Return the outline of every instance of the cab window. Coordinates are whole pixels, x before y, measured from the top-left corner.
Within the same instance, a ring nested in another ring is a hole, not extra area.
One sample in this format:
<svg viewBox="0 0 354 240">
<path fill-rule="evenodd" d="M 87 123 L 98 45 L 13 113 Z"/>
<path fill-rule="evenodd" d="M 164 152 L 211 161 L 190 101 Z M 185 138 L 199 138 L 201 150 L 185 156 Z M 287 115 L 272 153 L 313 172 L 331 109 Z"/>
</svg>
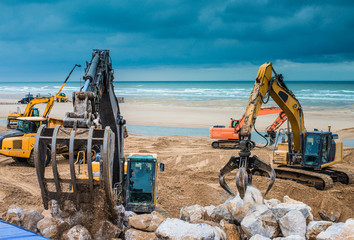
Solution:
<svg viewBox="0 0 354 240">
<path fill-rule="evenodd" d="M 235 128 L 239 123 L 239 121 L 237 120 L 233 120 L 232 123 L 232 127 Z"/>
<path fill-rule="evenodd" d="M 130 173 L 129 186 L 129 201 L 132 203 L 140 203 L 144 202 L 148 203 L 153 202 L 154 186 L 153 175 L 154 177 L 154 167 L 153 169 L 154 164 L 150 162 L 130 162 L 130 168 L 129 175 Z"/>
</svg>

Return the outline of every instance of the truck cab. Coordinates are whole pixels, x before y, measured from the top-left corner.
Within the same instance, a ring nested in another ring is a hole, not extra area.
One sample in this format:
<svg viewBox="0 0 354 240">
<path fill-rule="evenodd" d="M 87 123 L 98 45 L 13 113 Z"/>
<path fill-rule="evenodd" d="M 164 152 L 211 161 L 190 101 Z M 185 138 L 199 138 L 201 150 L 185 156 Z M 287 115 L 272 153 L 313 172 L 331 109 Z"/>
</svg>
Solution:
<svg viewBox="0 0 354 240">
<path fill-rule="evenodd" d="M 126 210 L 141 213 L 151 212 L 155 210 L 156 201 L 157 197 L 157 177 L 158 165 L 156 154 L 144 153 L 136 153 L 134 154 L 130 154 L 127 159 L 126 178 L 127 189 L 125 198 L 126 200 Z M 160 162 L 160 170 L 163 171 L 164 165 Z"/>
</svg>

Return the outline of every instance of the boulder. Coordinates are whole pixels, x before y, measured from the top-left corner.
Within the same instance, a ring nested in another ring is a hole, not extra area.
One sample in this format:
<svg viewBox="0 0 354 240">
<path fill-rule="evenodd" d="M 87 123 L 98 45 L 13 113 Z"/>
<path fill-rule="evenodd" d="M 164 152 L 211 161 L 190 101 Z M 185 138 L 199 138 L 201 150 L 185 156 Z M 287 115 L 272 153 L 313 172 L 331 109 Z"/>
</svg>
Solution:
<svg viewBox="0 0 354 240">
<path fill-rule="evenodd" d="M 305 218 L 306 219 L 310 217 L 310 213 L 309 211 L 310 207 L 305 204 L 301 203 L 297 204 L 287 203 L 281 203 L 271 208 L 272 211 L 274 215 L 277 219 L 279 219 L 286 215 L 289 212 L 293 210 L 297 210 L 301 212 Z"/>
<path fill-rule="evenodd" d="M 264 200 L 264 204 L 269 208 L 275 207 L 277 205 L 281 203 L 281 201 L 277 199 L 270 199 L 268 200 Z"/>
<path fill-rule="evenodd" d="M 226 205 L 227 204 L 221 204 L 215 207 L 214 207 L 210 215 L 210 220 L 216 222 L 220 222 L 221 220 L 225 220 L 231 223 L 233 219 L 233 217 L 231 213 L 229 211 Z"/>
<path fill-rule="evenodd" d="M 135 229 L 128 229 L 125 233 L 125 240 L 158 240 L 158 239 L 155 234 L 156 233 L 140 231 Z"/>
<path fill-rule="evenodd" d="M 204 220 L 204 215 L 205 211 L 204 207 L 201 206 L 197 204 L 198 205 L 194 205 L 186 207 L 182 207 L 180 211 L 180 219 L 185 221 L 193 223 L 197 223 L 203 220 Z"/>
<path fill-rule="evenodd" d="M 286 196 L 283 197 L 283 201 L 284 203 L 299 204 L 304 204 L 308 207 L 309 217 L 305 218 L 307 219 L 307 223 L 309 223 L 309 222 L 314 220 L 314 217 L 313 216 L 311 207 L 300 201 L 293 199 L 286 195 Z"/>
<path fill-rule="evenodd" d="M 94 239 L 97 240 L 104 240 L 119 237 L 119 236 L 122 231 L 122 230 L 110 222 L 106 220 L 100 223 L 99 228 L 94 235 Z"/>
<path fill-rule="evenodd" d="M 352 219 L 348 219 L 345 223 L 334 223 L 324 231 L 318 234 L 317 236 L 317 240 L 346 240 L 353 239 L 354 233 L 354 219 L 350 218 Z"/>
<path fill-rule="evenodd" d="M 257 234 L 253 236 L 248 240 L 270 240 L 270 238 L 262 236 L 263 235 Z"/>
<path fill-rule="evenodd" d="M 224 220 L 221 220 L 220 223 L 220 225 L 222 229 L 225 233 L 226 235 L 226 239 L 229 240 L 240 240 L 239 235 L 237 230 L 236 225 L 230 223 Z"/>
<path fill-rule="evenodd" d="M 77 211 L 76 207 L 73 201 L 69 200 L 65 200 L 63 204 L 62 209 L 60 212 L 60 217 L 65 218 L 67 218 L 76 213 Z"/>
<path fill-rule="evenodd" d="M 204 213 L 204 220 L 209 221 L 211 221 L 211 215 L 214 210 L 216 207 L 213 205 L 209 206 L 204 207 L 205 212 Z"/>
<path fill-rule="evenodd" d="M 258 234 L 264 236 L 264 237 L 273 238 L 279 235 L 280 231 L 276 218 L 273 215 L 272 211 L 268 209 L 265 205 L 258 205 L 255 210 L 246 216 L 244 218 L 241 223 L 241 226 L 243 230 L 246 234 L 248 238 L 250 238 L 255 235 Z"/>
<path fill-rule="evenodd" d="M 89 232 L 86 228 L 81 225 L 77 225 L 64 232 L 62 236 L 62 240 L 91 240 L 92 238 Z"/>
<path fill-rule="evenodd" d="M 24 211 L 19 207 L 18 207 L 15 205 L 11 205 L 8 210 L 6 214 L 6 216 L 5 221 L 16 225 L 21 226 L 21 220 L 20 220 L 22 215 Z"/>
<path fill-rule="evenodd" d="M 293 235 L 297 235 L 303 238 L 305 238 L 306 230 L 306 220 L 302 212 L 301 212 L 297 210 L 291 210 L 286 214 L 278 220 L 281 231 L 284 237 L 285 237 Z"/>
<path fill-rule="evenodd" d="M 249 211 L 253 210 L 258 205 L 263 204 L 263 198 L 259 190 L 251 186 L 249 186 L 246 191 L 244 199 L 240 199 L 239 193 L 236 197 L 228 199 L 225 203 L 225 205 L 228 210 L 231 214 L 233 218 L 233 220 L 237 222 L 235 223 L 240 223 Z"/>
<path fill-rule="evenodd" d="M 155 211 L 150 214 L 135 215 L 129 218 L 128 221 L 128 226 L 132 227 L 136 229 L 145 231 L 154 232 L 158 227 L 166 218 L 159 213 Z"/>
<path fill-rule="evenodd" d="M 272 239 L 275 240 L 306 240 L 305 238 L 297 235 L 289 235 L 291 236 L 283 237 L 279 237 Z"/>
<path fill-rule="evenodd" d="M 25 210 L 22 215 L 20 219 L 22 224 L 22 227 L 33 232 L 37 232 L 37 224 L 40 220 L 44 218 L 44 216 L 39 212 L 35 210 Z"/>
<path fill-rule="evenodd" d="M 326 211 L 322 210 L 318 212 L 320 217 L 321 217 L 322 220 L 326 221 L 337 222 L 339 219 L 341 215 L 341 213 L 337 211 L 334 212 L 332 211 L 328 213 Z"/>
<path fill-rule="evenodd" d="M 195 224 L 183 221 L 179 219 L 175 219 L 167 218 L 164 222 L 160 224 L 160 225 L 156 231 L 156 235 L 159 239 L 170 240 L 186 239 L 203 240 L 226 240 L 226 234 L 219 228 L 215 226 L 213 227 L 205 223 Z"/>
<path fill-rule="evenodd" d="M 312 221 L 308 224 L 306 234 L 306 238 L 310 240 L 316 240 L 317 235 L 321 232 L 326 230 L 327 228 L 333 224 L 332 222 L 328 221 Z"/>
<path fill-rule="evenodd" d="M 41 219 L 37 224 L 37 227 L 40 233 L 44 236 L 51 239 L 60 239 L 61 234 L 70 228 L 70 225 L 66 222 L 62 220 L 55 218 L 51 217 L 47 218 L 49 217 Z"/>
</svg>

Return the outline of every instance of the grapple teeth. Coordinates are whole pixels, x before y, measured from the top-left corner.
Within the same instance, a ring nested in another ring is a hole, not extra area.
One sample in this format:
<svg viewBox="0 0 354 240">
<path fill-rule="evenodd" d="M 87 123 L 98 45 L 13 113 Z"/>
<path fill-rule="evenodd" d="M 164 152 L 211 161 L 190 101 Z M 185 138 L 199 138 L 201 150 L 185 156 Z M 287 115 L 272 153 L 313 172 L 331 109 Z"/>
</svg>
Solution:
<svg viewBox="0 0 354 240">
<path fill-rule="evenodd" d="M 219 183 L 222 188 L 231 195 L 234 196 L 235 196 L 235 195 L 226 183 L 224 177 L 224 175 L 219 174 Z"/>
<path fill-rule="evenodd" d="M 243 167 L 241 167 L 238 172 L 236 176 L 236 184 L 239 194 L 242 200 L 244 197 L 247 189 L 248 183 L 248 175 L 246 169 Z"/>
<path fill-rule="evenodd" d="M 270 181 L 267 189 L 264 195 L 267 195 L 270 190 L 274 184 L 276 176 L 275 171 L 270 164 L 267 163 L 263 161 L 256 156 L 253 156 L 254 161 L 253 162 L 253 168 L 256 169 L 261 170 L 267 172 L 270 178 Z"/>
</svg>

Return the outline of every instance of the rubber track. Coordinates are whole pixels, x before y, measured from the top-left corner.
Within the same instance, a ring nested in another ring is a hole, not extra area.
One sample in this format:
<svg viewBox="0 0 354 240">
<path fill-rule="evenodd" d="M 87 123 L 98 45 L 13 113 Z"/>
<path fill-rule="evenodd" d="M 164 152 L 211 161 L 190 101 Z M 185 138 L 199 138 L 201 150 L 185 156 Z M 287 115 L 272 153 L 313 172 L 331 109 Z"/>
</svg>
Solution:
<svg viewBox="0 0 354 240">
<path fill-rule="evenodd" d="M 277 178 L 288 179 L 295 181 L 299 181 L 300 183 L 314 187 L 317 189 L 321 190 L 325 190 L 330 188 L 333 187 L 333 181 L 331 177 L 325 174 L 310 171 L 306 170 L 293 168 L 283 167 L 279 167 L 274 169 L 276 173 L 277 177 Z M 278 175 L 286 175 L 288 172 L 289 176 L 287 177 L 278 177 Z M 300 177 L 294 178 L 293 178 L 291 173 L 298 175 Z M 321 181 L 321 185 L 315 183 L 317 182 Z M 304 179 L 306 178 L 311 178 L 309 179 Z M 312 177 L 312 181 L 310 180 Z"/>
</svg>

